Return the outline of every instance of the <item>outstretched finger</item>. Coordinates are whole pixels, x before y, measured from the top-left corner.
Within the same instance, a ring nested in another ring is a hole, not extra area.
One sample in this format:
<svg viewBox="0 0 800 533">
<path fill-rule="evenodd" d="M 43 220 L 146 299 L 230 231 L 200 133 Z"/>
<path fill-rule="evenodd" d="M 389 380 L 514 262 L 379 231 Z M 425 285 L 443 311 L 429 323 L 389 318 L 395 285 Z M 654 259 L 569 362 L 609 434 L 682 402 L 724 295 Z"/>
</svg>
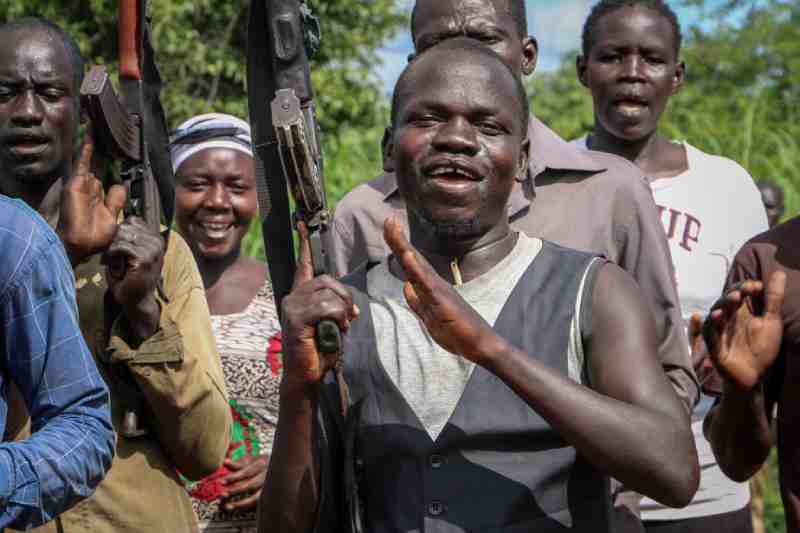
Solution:
<svg viewBox="0 0 800 533">
<path fill-rule="evenodd" d="M 783 306 L 786 284 L 786 274 L 782 271 L 776 271 L 771 275 L 767 285 L 765 303 L 765 315 L 774 314 L 780 315 Z"/>
<path fill-rule="evenodd" d="M 721 320 L 728 322 L 733 319 L 743 302 L 745 297 L 744 290 L 744 284 L 740 284 L 734 289 L 727 292 L 718 302 L 714 307 L 715 311 L 719 311 L 721 314 Z"/>
<path fill-rule="evenodd" d="M 709 355 L 714 362 L 717 362 L 720 352 L 720 341 L 722 333 L 724 329 L 725 322 L 723 318 L 725 313 L 720 309 L 715 309 L 710 312 L 703 324 L 702 331 L 703 338 L 707 346 Z"/>
<path fill-rule="evenodd" d="M 120 185 L 112 185 L 106 194 L 105 201 L 106 206 L 115 221 L 119 220 L 119 215 L 126 205 L 127 199 L 127 191 L 125 187 Z"/>
<path fill-rule="evenodd" d="M 404 283 L 404 295 L 409 306 L 411 310 L 421 318 L 422 306 L 418 295 L 414 287 L 409 281 Z"/>
<path fill-rule="evenodd" d="M 695 368 L 705 359 L 706 354 L 704 350 L 702 350 L 702 333 L 703 321 L 701 315 L 698 313 L 694 313 L 690 319 L 688 329 L 688 335 L 690 344 L 692 361 Z"/>
<path fill-rule="evenodd" d="M 77 170 L 73 175 L 73 177 L 86 177 L 91 175 L 92 171 L 92 163 L 94 152 L 94 138 L 93 140 L 91 125 L 86 129 L 86 131 L 77 166 Z"/>
<path fill-rule="evenodd" d="M 394 216 L 384 221 L 384 238 L 404 272 L 408 281 L 412 284 L 418 297 L 433 292 L 430 282 L 431 275 L 436 275 L 425 259 L 420 255 L 407 239 L 400 223 Z"/>
<path fill-rule="evenodd" d="M 311 249 L 308 230 L 304 222 L 298 220 L 297 229 L 299 236 L 299 254 L 294 278 L 293 289 L 301 284 L 312 279 L 314 275 L 311 253 Z"/>
</svg>

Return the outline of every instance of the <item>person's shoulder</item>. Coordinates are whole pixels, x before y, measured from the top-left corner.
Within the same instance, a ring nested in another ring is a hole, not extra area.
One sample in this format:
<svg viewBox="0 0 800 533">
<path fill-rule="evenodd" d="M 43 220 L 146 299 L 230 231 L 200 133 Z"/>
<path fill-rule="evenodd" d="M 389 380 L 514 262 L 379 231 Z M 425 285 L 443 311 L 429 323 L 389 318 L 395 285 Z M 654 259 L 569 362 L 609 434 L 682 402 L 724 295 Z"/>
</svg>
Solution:
<svg viewBox="0 0 800 533">
<path fill-rule="evenodd" d="M 800 239 L 800 215 L 765 231 L 749 239 L 736 254 L 735 262 L 742 264 L 751 264 L 755 262 L 763 266 L 774 262 L 781 266 L 795 270 L 800 270 L 800 251 L 796 244 Z"/>
<path fill-rule="evenodd" d="M 3 244 L 3 256 L 10 256 L 10 250 L 14 250 L 21 245 L 24 249 L 30 246 L 50 246 L 59 241 L 55 233 L 43 218 L 23 201 L 0 195 L 0 240 Z"/>
<path fill-rule="evenodd" d="M 690 167 L 690 171 L 698 171 L 702 174 L 704 179 L 718 181 L 722 186 L 733 187 L 737 187 L 744 186 L 757 192 L 755 187 L 755 183 L 752 177 L 744 167 L 734 160 L 726 157 L 709 153 L 702 150 L 686 142 L 684 142 Z"/>
<path fill-rule="evenodd" d="M 380 209 L 383 204 L 385 199 L 396 191 L 396 181 L 394 175 L 390 173 L 384 173 L 366 182 L 360 184 L 349 191 L 337 202 L 334 212 L 334 221 L 346 221 L 352 219 L 360 212 Z"/>
<path fill-rule="evenodd" d="M 655 209 L 652 191 L 641 169 L 629 161 L 619 156 L 605 152 L 586 150 L 585 153 L 601 166 L 604 170 L 591 176 L 590 181 L 598 193 L 598 197 L 607 198 L 612 205 L 612 218 L 616 220 L 622 219 L 626 221 L 644 209 Z"/>
<path fill-rule="evenodd" d="M 0 248 L 3 252 L 0 262 L 0 294 L 4 294 L 6 290 L 23 277 L 28 276 L 35 262 L 42 260 L 44 256 L 50 257 L 49 261 L 53 263 L 52 268 L 65 268 L 68 263 L 60 241 L 53 230 L 42 217 L 21 200 L 15 199 L 0 195 Z"/>
<path fill-rule="evenodd" d="M 584 151 L 594 160 L 606 170 L 597 174 L 594 178 L 601 180 L 608 184 L 624 190 L 649 191 L 649 187 L 646 178 L 641 169 L 631 162 L 624 158 L 610 153 L 592 150 Z"/>
<path fill-rule="evenodd" d="M 573 261 L 577 263 L 587 263 L 596 258 L 602 258 L 603 256 L 597 253 L 571 248 L 545 239 L 541 239 L 542 244 L 540 254 L 548 254 L 559 259 L 554 261 L 555 264 L 560 264 L 564 261 Z"/>
</svg>

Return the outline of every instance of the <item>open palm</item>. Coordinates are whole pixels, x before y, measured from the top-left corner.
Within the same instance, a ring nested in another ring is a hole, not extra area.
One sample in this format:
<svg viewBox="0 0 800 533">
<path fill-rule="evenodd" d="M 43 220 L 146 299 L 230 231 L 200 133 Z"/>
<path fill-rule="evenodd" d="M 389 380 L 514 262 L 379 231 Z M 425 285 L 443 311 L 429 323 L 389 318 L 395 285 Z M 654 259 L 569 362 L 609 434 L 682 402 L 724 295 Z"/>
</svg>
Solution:
<svg viewBox="0 0 800 533">
<path fill-rule="evenodd" d="M 767 370 L 774 362 L 779 352 L 782 338 L 783 326 L 781 311 L 785 291 L 786 275 L 782 272 L 776 272 L 770 277 L 766 291 L 762 282 L 756 281 L 746 281 L 740 286 L 724 295 L 715 306 L 706 323 L 706 336 L 712 361 L 727 383 L 743 390 L 751 390 L 759 383 Z M 753 313 L 751 301 L 764 296 L 764 311 L 759 316 Z"/>
</svg>

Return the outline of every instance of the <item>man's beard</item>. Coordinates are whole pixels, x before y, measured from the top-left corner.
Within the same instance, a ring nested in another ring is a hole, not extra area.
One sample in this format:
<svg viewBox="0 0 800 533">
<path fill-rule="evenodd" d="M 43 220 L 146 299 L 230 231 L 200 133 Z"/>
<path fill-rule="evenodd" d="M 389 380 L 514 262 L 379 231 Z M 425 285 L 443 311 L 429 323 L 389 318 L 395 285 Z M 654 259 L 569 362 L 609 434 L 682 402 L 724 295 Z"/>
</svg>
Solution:
<svg viewBox="0 0 800 533">
<path fill-rule="evenodd" d="M 23 167 L 14 169 L 14 177 L 18 182 L 27 186 L 45 185 L 51 182 L 53 178 L 53 172 L 41 173 L 43 172 L 36 172 L 29 166 L 21 166 Z"/>
<path fill-rule="evenodd" d="M 447 221 L 435 220 L 428 209 L 422 208 L 418 213 L 414 213 L 419 223 L 426 231 L 443 240 L 462 240 L 475 238 L 481 236 L 481 219 L 477 215 L 469 220 L 453 221 Z"/>
</svg>

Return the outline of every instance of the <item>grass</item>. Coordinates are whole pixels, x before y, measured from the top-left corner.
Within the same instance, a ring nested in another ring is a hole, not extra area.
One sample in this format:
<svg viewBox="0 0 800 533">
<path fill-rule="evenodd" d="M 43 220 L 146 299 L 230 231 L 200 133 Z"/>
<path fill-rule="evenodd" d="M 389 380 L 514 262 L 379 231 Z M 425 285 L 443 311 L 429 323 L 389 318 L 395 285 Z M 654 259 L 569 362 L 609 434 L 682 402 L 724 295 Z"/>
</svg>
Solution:
<svg viewBox="0 0 800 533">
<path fill-rule="evenodd" d="M 766 533 L 786 533 L 783 505 L 781 499 L 778 483 L 777 454 L 774 451 L 769 460 L 767 490 L 765 494 L 765 501 L 764 520 Z"/>
</svg>

